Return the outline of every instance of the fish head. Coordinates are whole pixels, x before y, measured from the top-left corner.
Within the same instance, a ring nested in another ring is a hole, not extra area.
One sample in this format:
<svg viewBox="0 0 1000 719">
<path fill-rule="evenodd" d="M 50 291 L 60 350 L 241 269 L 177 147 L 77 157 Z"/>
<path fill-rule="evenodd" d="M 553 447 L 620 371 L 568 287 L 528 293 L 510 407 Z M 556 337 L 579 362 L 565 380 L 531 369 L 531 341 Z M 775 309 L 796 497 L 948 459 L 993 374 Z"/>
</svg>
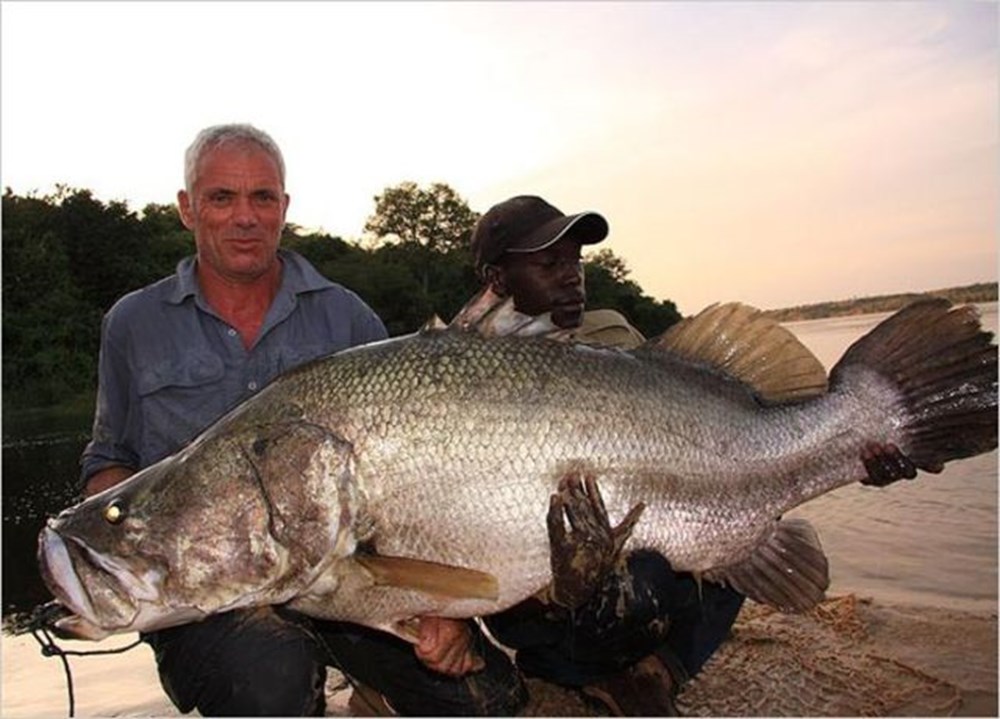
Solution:
<svg viewBox="0 0 1000 719">
<path fill-rule="evenodd" d="M 209 615 L 241 607 L 285 603 L 314 581 L 334 551 L 346 555 L 355 549 L 351 533 L 353 504 L 340 494 L 351 486 L 346 476 L 350 449 L 313 428 L 256 428 L 207 437 L 48 520 L 39 537 L 39 561 L 43 579 L 58 601 L 73 613 L 57 623 L 66 633 L 93 639 L 120 632 L 152 631 L 201 619 Z"/>
</svg>

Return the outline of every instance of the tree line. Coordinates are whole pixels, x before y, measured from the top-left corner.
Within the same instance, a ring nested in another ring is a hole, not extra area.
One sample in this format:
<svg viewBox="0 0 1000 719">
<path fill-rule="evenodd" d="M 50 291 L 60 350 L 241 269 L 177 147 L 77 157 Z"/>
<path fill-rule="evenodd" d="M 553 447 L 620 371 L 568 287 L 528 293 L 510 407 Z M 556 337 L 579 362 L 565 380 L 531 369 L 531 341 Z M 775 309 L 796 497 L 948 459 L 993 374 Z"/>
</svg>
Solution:
<svg viewBox="0 0 1000 719">
<path fill-rule="evenodd" d="M 955 304 L 996 302 L 998 297 L 998 284 L 994 282 L 984 282 L 968 285 L 922 292 L 912 292 L 854 298 L 843 300 L 824 302 L 766 311 L 765 314 L 779 322 L 789 322 L 824 318 L 888 312 L 894 312 L 915 301 L 929 297 L 941 297 Z"/>
<path fill-rule="evenodd" d="M 183 225 L 175 205 L 150 203 L 137 212 L 121 201 L 101 202 L 90 190 L 58 186 L 51 195 L 16 195 L 7 187 L 2 198 L 2 319 L 4 408 L 39 407 L 58 404 L 95 390 L 101 317 L 120 296 L 172 273 L 180 259 L 195 252 L 193 236 Z M 304 255 L 327 277 L 355 291 L 379 314 L 392 336 L 416 331 L 433 314 L 448 319 L 480 288 L 468 247 L 473 226 L 479 217 L 455 191 L 443 182 L 424 187 L 405 181 L 374 197 L 375 207 L 364 228 L 378 239 L 370 244 L 286 225 L 281 244 Z M 652 300 L 630 279 L 627 265 L 606 248 L 584 258 L 589 306 L 618 309 L 648 336 L 656 335 L 680 318 L 673 302 Z"/>
</svg>

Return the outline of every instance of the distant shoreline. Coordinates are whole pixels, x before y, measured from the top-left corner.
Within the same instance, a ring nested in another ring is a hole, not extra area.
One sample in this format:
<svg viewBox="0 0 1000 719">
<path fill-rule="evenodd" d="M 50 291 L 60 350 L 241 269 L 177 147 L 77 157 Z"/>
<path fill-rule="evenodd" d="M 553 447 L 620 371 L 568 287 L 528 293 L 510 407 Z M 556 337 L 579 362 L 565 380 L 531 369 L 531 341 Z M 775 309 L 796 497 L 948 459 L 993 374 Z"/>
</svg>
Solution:
<svg viewBox="0 0 1000 719">
<path fill-rule="evenodd" d="M 978 283 L 970 285 L 923 292 L 902 293 L 817 303 L 765 311 L 764 314 L 780 322 L 786 322 L 895 311 L 919 299 L 927 297 L 942 297 L 956 304 L 993 302 L 998 300 L 998 283 Z"/>
</svg>

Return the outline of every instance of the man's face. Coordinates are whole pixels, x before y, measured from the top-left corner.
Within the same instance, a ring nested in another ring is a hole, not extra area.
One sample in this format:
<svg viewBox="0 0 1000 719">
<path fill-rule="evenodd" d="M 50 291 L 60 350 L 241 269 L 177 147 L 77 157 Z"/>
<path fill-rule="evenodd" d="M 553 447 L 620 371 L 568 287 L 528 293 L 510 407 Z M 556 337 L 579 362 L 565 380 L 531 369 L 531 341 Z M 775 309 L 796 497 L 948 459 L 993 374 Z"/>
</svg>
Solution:
<svg viewBox="0 0 1000 719">
<path fill-rule="evenodd" d="M 197 168 L 195 181 L 190 193 L 182 190 L 178 195 L 178 203 L 183 223 L 194 233 L 200 263 L 208 266 L 203 269 L 235 282 L 244 282 L 262 277 L 274 264 L 289 199 L 284 192 L 277 163 L 268 153 L 253 144 L 223 145 L 208 151 L 202 158 Z"/>
<path fill-rule="evenodd" d="M 581 245 L 570 237 L 565 237 L 554 244 L 542 250 L 530 253 L 508 253 L 502 257 L 493 283 L 495 291 L 513 298 L 516 310 L 526 314 L 538 315 L 550 312 L 554 324 L 562 328 L 571 329 L 581 325 L 586 298 L 583 266 L 581 260 Z"/>
</svg>

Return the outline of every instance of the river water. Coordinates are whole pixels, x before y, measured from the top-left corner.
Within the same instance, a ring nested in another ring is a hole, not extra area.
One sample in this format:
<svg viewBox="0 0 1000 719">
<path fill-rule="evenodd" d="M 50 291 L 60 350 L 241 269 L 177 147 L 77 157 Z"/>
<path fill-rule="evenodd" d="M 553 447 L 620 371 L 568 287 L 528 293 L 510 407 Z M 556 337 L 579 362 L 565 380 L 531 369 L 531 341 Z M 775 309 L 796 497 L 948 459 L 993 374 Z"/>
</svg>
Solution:
<svg viewBox="0 0 1000 719">
<path fill-rule="evenodd" d="M 882 489 L 852 485 L 821 497 L 791 512 L 809 519 L 818 531 L 830 561 L 832 580 L 830 593 L 856 592 L 889 601 L 970 609 L 997 610 L 997 453 L 993 453 L 952 463 L 939 475 L 921 474 L 915 482 L 900 482 Z M 37 534 L 46 517 L 73 502 L 79 455 L 86 441 L 89 422 L 79 421 L 74 425 L 57 427 L 45 422 L 33 427 L 4 425 L 3 462 L 3 613 L 25 611 L 49 598 L 38 575 L 35 554 Z M 830 368 L 849 345 L 887 315 L 866 315 L 791 323 L 786 325 Z M 984 327 L 997 332 L 997 303 L 980 305 Z"/>
</svg>

